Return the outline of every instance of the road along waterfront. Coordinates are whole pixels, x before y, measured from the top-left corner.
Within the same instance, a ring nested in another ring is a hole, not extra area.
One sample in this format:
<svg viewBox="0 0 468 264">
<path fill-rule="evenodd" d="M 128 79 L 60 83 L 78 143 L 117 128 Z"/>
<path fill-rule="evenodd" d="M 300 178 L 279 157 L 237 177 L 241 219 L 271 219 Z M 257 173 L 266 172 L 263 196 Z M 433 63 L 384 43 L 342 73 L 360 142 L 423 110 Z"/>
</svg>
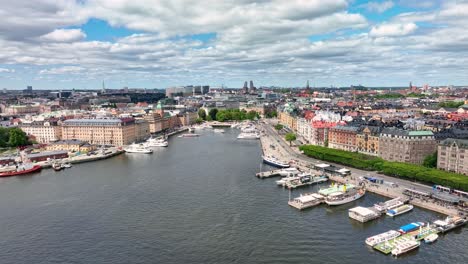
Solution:
<svg viewBox="0 0 468 264">
<path fill-rule="evenodd" d="M 287 204 L 289 191 L 277 187 L 273 179 L 260 180 L 252 176 L 261 169 L 272 169 L 261 164 L 261 152 L 258 140 L 236 140 L 238 130 L 226 129 L 226 133 L 215 133 L 210 130 L 196 131 L 202 135 L 197 138 L 169 138 L 169 148 L 155 149 L 154 155 L 121 155 L 97 162 L 84 163 L 60 172 L 46 170 L 34 175 L 0 179 L 0 245 L 2 249 L 0 256 L 1 264 L 46 263 L 274 263 L 362 263 L 364 258 L 369 263 L 396 263 L 394 259 L 364 246 L 365 238 L 414 221 L 432 221 L 444 216 L 417 207 L 411 212 L 395 218 L 383 217 L 364 225 L 348 218 L 347 209 L 356 206 L 370 206 L 387 198 L 370 193 L 356 202 L 336 207 L 320 206 L 304 211 L 298 211 Z M 462 263 L 467 259 L 466 242 L 468 238 L 466 229 L 459 229 L 443 236 L 432 246 L 421 246 L 418 250 L 397 259 L 398 263 Z M 317 185 L 293 192 L 294 196 L 303 191 L 317 191 Z"/>
</svg>

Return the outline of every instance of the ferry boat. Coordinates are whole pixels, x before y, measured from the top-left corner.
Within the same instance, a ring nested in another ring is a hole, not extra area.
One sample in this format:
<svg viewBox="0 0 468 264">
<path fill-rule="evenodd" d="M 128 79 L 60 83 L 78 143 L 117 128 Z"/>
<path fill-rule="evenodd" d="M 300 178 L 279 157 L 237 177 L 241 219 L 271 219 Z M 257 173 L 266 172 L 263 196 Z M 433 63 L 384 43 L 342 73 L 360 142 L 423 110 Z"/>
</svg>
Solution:
<svg viewBox="0 0 468 264">
<path fill-rule="evenodd" d="M 288 167 L 290 168 L 286 168 L 279 170 L 279 175 L 284 177 L 289 176 L 295 176 L 300 174 L 300 172 L 297 168 L 293 167 Z"/>
<path fill-rule="evenodd" d="M 400 232 L 393 230 L 389 230 L 389 231 L 370 237 L 368 237 L 365 241 L 366 244 L 372 247 L 373 247 L 379 244 L 396 238 L 400 236 L 401 234 Z"/>
<path fill-rule="evenodd" d="M 262 156 L 262 158 L 264 163 L 275 167 L 282 168 L 288 168 L 291 166 L 288 163 L 280 161 L 276 157 L 272 156 Z"/>
<path fill-rule="evenodd" d="M 153 150 L 146 147 L 142 144 L 131 144 L 126 148 L 124 149 L 126 153 L 134 153 L 149 154 L 153 153 Z"/>
<path fill-rule="evenodd" d="M 237 139 L 260 139 L 260 134 L 258 133 L 242 133 L 238 135 Z"/>
<path fill-rule="evenodd" d="M 357 206 L 359 207 L 355 207 L 348 210 L 348 216 L 352 219 L 356 220 L 363 223 L 377 218 L 380 217 L 380 213 L 377 211 L 368 208 Z"/>
<path fill-rule="evenodd" d="M 38 172 L 43 168 L 39 165 L 23 164 L 24 165 L 19 165 L 15 170 L 3 172 L 0 173 L 0 177 L 5 177 L 18 176 L 32 173 L 37 172 Z"/>
<path fill-rule="evenodd" d="M 419 247 L 421 243 L 420 242 L 415 240 L 416 239 L 411 239 L 407 240 L 403 240 L 395 245 L 395 247 L 391 252 L 393 256 L 398 256 L 408 252 L 415 249 Z"/>
<path fill-rule="evenodd" d="M 364 188 L 358 188 L 346 189 L 346 186 L 343 186 L 343 191 L 333 193 L 328 196 L 325 200 L 326 204 L 334 206 L 335 205 L 340 205 L 348 203 L 356 200 L 364 196 L 366 191 Z"/>
<path fill-rule="evenodd" d="M 434 224 L 439 232 L 444 233 L 445 233 L 458 227 L 464 226 L 467 222 L 468 220 L 465 219 L 457 216 L 449 216 L 444 220 L 438 220 L 434 221 Z"/>
<path fill-rule="evenodd" d="M 401 206 L 405 204 L 404 203 L 400 197 L 398 197 L 391 200 L 388 200 L 388 201 L 375 204 L 374 203 L 374 208 L 380 212 L 383 213 L 387 211 Z"/>
<path fill-rule="evenodd" d="M 146 142 L 146 144 L 144 144 L 148 147 L 168 147 L 168 141 L 163 138 L 158 139 L 154 138 L 149 138 Z"/>
<path fill-rule="evenodd" d="M 408 205 L 403 205 L 393 209 L 387 211 L 386 215 L 393 217 L 399 215 L 403 214 L 410 211 L 415 207 L 412 205 L 406 204 Z"/>
<path fill-rule="evenodd" d="M 435 233 L 433 233 L 424 238 L 424 242 L 427 244 L 435 242 L 438 238 L 438 235 Z"/>
<path fill-rule="evenodd" d="M 409 232 L 413 231 L 420 228 L 420 227 L 425 226 L 425 223 L 421 222 L 414 222 L 400 227 L 400 229 L 398 231 L 403 234 L 405 234 Z"/>
<path fill-rule="evenodd" d="M 293 207 L 298 209 L 301 210 L 312 207 L 318 205 L 323 202 L 324 197 L 319 194 L 313 193 L 311 194 L 301 195 L 297 197 L 292 200 L 288 201 L 288 204 Z"/>
<path fill-rule="evenodd" d="M 199 134 L 192 133 L 190 134 L 183 134 L 178 137 L 198 137 L 201 135 Z"/>
<path fill-rule="evenodd" d="M 340 192 L 342 191 L 344 185 L 345 187 L 346 185 L 346 189 L 351 189 L 356 187 L 352 184 L 341 185 L 337 185 L 333 183 L 327 188 L 321 189 L 317 192 L 320 194 L 326 197 L 333 193 Z"/>
</svg>

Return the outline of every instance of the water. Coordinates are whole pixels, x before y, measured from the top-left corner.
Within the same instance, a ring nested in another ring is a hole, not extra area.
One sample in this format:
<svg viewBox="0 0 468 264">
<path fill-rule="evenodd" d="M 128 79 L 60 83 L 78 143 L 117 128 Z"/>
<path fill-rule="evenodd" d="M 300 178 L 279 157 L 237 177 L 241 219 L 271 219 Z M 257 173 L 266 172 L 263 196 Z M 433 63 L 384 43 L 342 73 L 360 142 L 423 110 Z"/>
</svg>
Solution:
<svg viewBox="0 0 468 264">
<path fill-rule="evenodd" d="M 217 134 L 207 130 L 198 138 L 171 138 L 168 149 L 159 149 L 152 155 L 123 155 L 107 160 L 77 165 L 70 169 L 60 172 L 45 170 L 35 175 L 0 179 L 0 263 L 249 263 L 397 263 L 465 263 L 468 234 L 462 229 L 440 237 L 433 245 L 422 245 L 418 250 L 396 259 L 365 247 L 364 238 L 415 221 L 431 221 L 443 216 L 418 208 L 393 220 L 387 216 L 363 225 L 348 218 L 346 210 L 357 205 L 369 206 L 386 198 L 369 193 L 362 199 L 354 203 L 337 207 L 320 206 L 301 212 L 287 205 L 288 191 L 276 186 L 273 179 L 260 180 L 253 176 L 261 167 L 261 152 L 258 141 L 236 141 L 236 130 L 228 129 L 226 134 Z M 301 191 L 311 191 L 315 188 L 293 191 L 293 197 Z"/>
</svg>

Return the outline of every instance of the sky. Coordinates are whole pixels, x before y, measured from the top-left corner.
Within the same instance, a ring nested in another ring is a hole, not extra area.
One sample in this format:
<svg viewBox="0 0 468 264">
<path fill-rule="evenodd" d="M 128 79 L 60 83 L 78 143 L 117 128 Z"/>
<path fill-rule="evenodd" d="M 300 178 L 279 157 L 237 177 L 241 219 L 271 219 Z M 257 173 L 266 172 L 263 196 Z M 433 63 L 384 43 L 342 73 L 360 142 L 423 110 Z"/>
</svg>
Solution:
<svg viewBox="0 0 468 264">
<path fill-rule="evenodd" d="M 407 86 L 411 80 L 416 85 L 468 85 L 468 0 L 394 0 L 372 1 L 350 0 L 103 0 L 0 0 L 0 88 L 23 89 L 30 84 L 35 89 L 100 89 L 104 81 L 106 88 L 136 87 L 143 88 L 164 88 L 172 86 L 197 85 L 225 86 L 234 88 L 241 87 L 245 81 L 253 80 L 256 86 L 275 86 L 290 87 L 305 86 L 308 79 L 312 86 L 347 86 L 361 84 L 365 86 Z"/>
</svg>

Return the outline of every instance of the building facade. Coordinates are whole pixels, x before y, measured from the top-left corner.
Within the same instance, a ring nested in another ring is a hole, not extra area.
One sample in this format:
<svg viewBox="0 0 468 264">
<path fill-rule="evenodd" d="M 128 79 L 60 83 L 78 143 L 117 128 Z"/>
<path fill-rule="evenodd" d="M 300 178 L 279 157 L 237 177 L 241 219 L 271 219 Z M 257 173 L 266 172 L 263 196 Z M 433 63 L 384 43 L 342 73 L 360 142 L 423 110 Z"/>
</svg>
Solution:
<svg viewBox="0 0 468 264">
<path fill-rule="evenodd" d="M 432 131 L 411 131 L 394 128 L 384 128 L 380 134 L 379 149 L 379 156 L 385 160 L 403 162 L 418 164 L 422 164 L 423 160 L 429 155 L 434 153 L 438 147 Z"/>
<path fill-rule="evenodd" d="M 335 122 L 317 121 L 313 121 L 311 125 L 310 136 L 309 142 L 313 145 L 324 146 L 328 146 L 328 140 L 329 130 L 337 125 L 337 123 Z"/>
<path fill-rule="evenodd" d="M 63 140 L 51 143 L 50 144 L 46 146 L 46 150 L 50 151 L 61 150 L 65 150 L 69 152 L 88 152 L 93 151 L 97 149 L 96 145 L 92 145 L 86 142 L 80 140 L 74 139 L 70 140 Z"/>
<path fill-rule="evenodd" d="M 347 126 L 337 125 L 329 130 L 328 139 L 328 146 L 331 148 L 343 150 L 348 151 L 357 151 L 356 138 L 357 134 L 359 130 L 359 127 L 351 126 Z"/>
<path fill-rule="evenodd" d="M 76 139 L 98 145 L 110 145 L 121 146 L 136 142 L 141 141 L 150 136 L 149 126 L 147 122 L 143 120 L 137 121 L 132 118 L 123 118 L 119 119 L 71 119 L 64 122 L 62 126 L 62 140 L 71 140 Z"/>
<path fill-rule="evenodd" d="M 19 124 L 19 128 L 29 136 L 33 136 L 38 143 L 47 143 L 56 141 L 61 139 L 62 132 L 62 128 L 53 122 L 33 122 L 31 123 L 24 123 L 20 125 Z"/>
<path fill-rule="evenodd" d="M 444 170 L 462 174 L 468 175 L 468 140 L 458 139 L 454 139 L 450 138 L 443 141 L 438 145 L 438 149 L 437 168 Z"/>
<path fill-rule="evenodd" d="M 379 155 L 379 150 L 380 134 L 381 128 L 376 126 L 365 126 L 356 136 L 356 142 L 357 150 L 358 152 L 366 154 L 375 156 Z"/>
</svg>

